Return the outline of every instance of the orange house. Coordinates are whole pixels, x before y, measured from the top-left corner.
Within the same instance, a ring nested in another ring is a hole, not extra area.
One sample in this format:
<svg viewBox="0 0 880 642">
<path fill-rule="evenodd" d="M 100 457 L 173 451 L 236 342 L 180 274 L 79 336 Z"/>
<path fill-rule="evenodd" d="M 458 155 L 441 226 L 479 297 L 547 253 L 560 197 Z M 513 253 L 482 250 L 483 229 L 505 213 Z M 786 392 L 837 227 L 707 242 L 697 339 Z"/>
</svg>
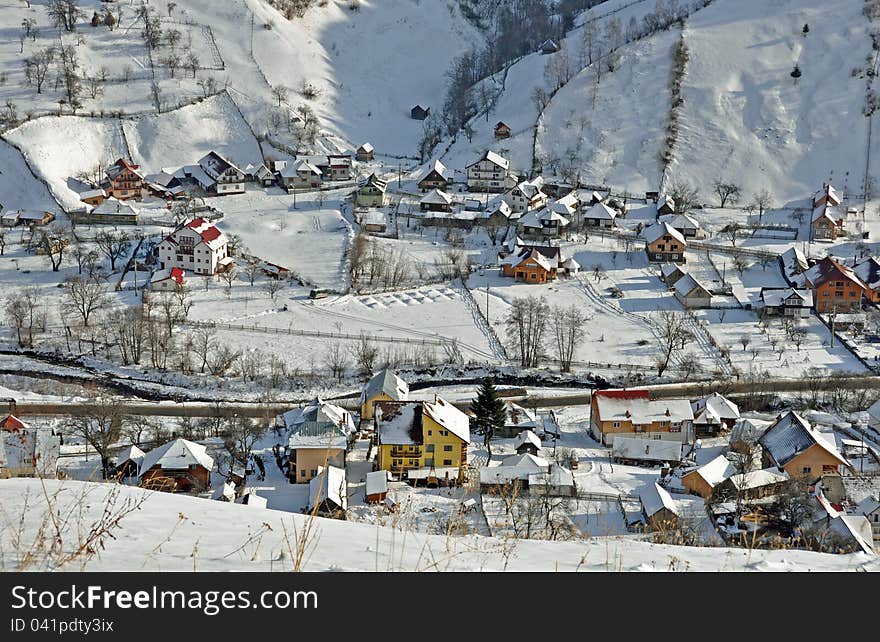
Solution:
<svg viewBox="0 0 880 642">
<path fill-rule="evenodd" d="M 693 439 L 693 412 L 689 401 L 682 399 L 669 399 L 651 400 L 649 390 L 609 389 L 594 391 L 591 398 L 590 428 L 594 439 L 606 444 L 612 444 L 615 435 L 648 439 L 663 439 L 685 443 L 690 443 Z"/>
<path fill-rule="evenodd" d="M 516 256 L 512 256 L 502 264 L 501 274 L 508 277 L 512 276 L 515 280 L 530 283 L 544 283 L 557 277 L 557 266 L 555 262 L 544 255 L 536 249 L 527 250 Z"/>
<path fill-rule="evenodd" d="M 686 263 L 685 253 L 688 246 L 684 236 L 676 229 L 665 222 L 651 226 L 645 230 L 644 235 L 646 242 L 646 253 L 650 262 L 675 263 Z"/>
<path fill-rule="evenodd" d="M 106 178 L 108 185 L 105 191 L 108 197 L 111 196 L 119 200 L 125 200 L 131 198 L 140 198 L 145 194 L 147 187 L 144 174 L 139 170 L 139 166 L 120 158 L 106 172 Z"/>
<path fill-rule="evenodd" d="M 822 435 L 794 411 L 781 415 L 764 433 L 757 442 L 762 446 L 763 467 L 775 466 L 782 469 L 792 477 L 802 477 L 812 480 L 818 480 L 824 474 L 839 474 L 842 467 L 853 471 L 852 466 L 840 453 L 833 442 L 833 438 Z"/>
<path fill-rule="evenodd" d="M 813 290 L 814 304 L 818 312 L 850 312 L 861 309 L 862 298 L 870 298 L 870 293 L 865 285 L 852 269 L 844 266 L 831 257 L 826 257 L 804 273 L 806 285 Z"/>
<path fill-rule="evenodd" d="M 868 257 L 854 264 L 852 269 L 854 273 L 864 285 L 866 289 L 864 295 L 866 298 L 875 303 L 880 303 L 880 262 L 873 257 Z"/>
</svg>

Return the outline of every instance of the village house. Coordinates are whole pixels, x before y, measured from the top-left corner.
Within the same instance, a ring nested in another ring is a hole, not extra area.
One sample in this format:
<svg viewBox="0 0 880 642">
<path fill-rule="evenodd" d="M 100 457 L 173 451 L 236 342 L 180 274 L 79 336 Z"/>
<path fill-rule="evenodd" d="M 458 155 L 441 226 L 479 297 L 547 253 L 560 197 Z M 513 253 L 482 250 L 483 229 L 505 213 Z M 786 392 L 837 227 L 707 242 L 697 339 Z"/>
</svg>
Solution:
<svg viewBox="0 0 880 642">
<path fill-rule="evenodd" d="M 387 186 L 387 182 L 377 177 L 376 174 L 371 174 L 366 180 L 361 183 L 356 193 L 356 206 L 361 207 L 373 207 L 378 208 L 385 207 L 388 203 Z"/>
<path fill-rule="evenodd" d="M 527 238 L 541 238 L 545 239 L 558 238 L 568 227 L 571 221 L 565 216 L 557 211 L 553 211 L 550 207 L 546 207 L 540 210 L 533 210 L 527 213 L 518 220 L 517 225 L 518 230 Z"/>
<path fill-rule="evenodd" d="M 867 497 L 857 504 L 854 510 L 855 514 L 861 515 L 865 517 L 871 525 L 873 545 L 875 550 L 880 550 L 880 495 L 872 497 Z"/>
<path fill-rule="evenodd" d="M 629 437 L 636 437 L 692 443 L 694 439 L 693 412 L 689 401 L 684 399 L 667 399 L 651 400 L 649 390 L 622 390 L 609 389 L 594 391 L 591 398 L 591 410 L 590 425 L 593 438 L 609 446 L 618 435 Z"/>
<path fill-rule="evenodd" d="M 659 196 L 656 202 L 656 211 L 658 218 L 663 215 L 668 215 L 675 214 L 676 210 L 676 205 L 674 200 L 669 194 L 664 194 Z"/>
<path fill-rule="evenodd" d="M 433 211 L 452 212 L 452 195 L 438 189 L 434 189 L 423 197 L 420 201 L 420 207 L 421 211 Z"/>
<path fill-rule="evenodd" d="M 618 436 L 614 436 L 611 455 L 612 462 L 633 465 L 639 465 L 648 464 L 653 465 L 676 466 L 680 464 L 682 459 L 682 443 L 677 441 Z"/>
<path fill-rule="evenodd" d="M 547 39 L 540 45 L 539 50 L 542 54 L 551 54 L 560 51 L 561 47 L 557 42 L 551 39 Z"/>
<path fill-rule="evenodd" d="M 813 291 L 813 299 L 816 310 L 821 313 L 832 312 L 851 312 L 860 311 L 862 299 L 866 297 L 867 289 L 865 285 L 852 270 L 831 257 L 826 257 L 803 273 L 805 285 Z"/>
<path fill-rule="evenodd" d="M 126 200 L 132 198 L 138 199 L 147 196 L 147 187 L 144 173 L 140 170 L 139 166 L 121 158 L 105 171 L 105 179 L 99 187 L 103 187 L 107 197 L 113 197 L 119 200 Z"/>
<path fill-rule="evenodd" d="M 748 500 L 757 500 L 777 495 L 785 490 L 789 483 L 789 475 L 785 472 L 781 472 L 775 467 L 753 470 L 744 473 L 740 472 L 735 472 L 718 484 L 715 489 L 715 496 L 721 499 L 725 499 L 738 497 Z"/>
<path fill-rule="evenodd" d="M 853 273 L 857 276 L 864 285 L 866 289 L 863 296 L 868 300 L 875 303 L 880 303 L 880 261 L 873 257 L 869 256 L 855 263 L 852 268 Z"/>
<path fill-rule="evenodd" d="M 286 279 L 290 272 L 289 268 L 270 262 L 263 262 L 261 266 L 261 270 L 266 276 L 275 280 Z"/>
<path fill-rule="evenodd" d="M 331 517 L 343 516 L 348 507 L 347 486 L 345 469 L 331 465 L 319 467 L 317 474 L 309 482 L 309 499 L 307 509 L 309 513 Z"/>
<path fill-rule="evenodd" d="M 676 281 L 673 287 L 674 296 L 684 307 L 693 309 L 706 308 L 711 307 L 712 294 L 709 290 L 690 274 L 686 274 Z"/>
<path fill-rule="evenodd" d="M 696 400 L 691 403 L 694 419 L 695 436 L 699 437 L 706 436 L 713 436 L 724 430 L 731 430 L 740 418 L 739 406 L 716 391 L 707 396 Z"/>
<path fill-rule="evenodd" d="M 158 247 L 159 260 L 163 269 L 179 268 L 187 272 L 204 275 L 212 275 L 229 267 L 233 262 L 228 253 L 228 240 L 225 234 L 211 223 L 200 217 L 198 217 L 180 226 L 160 243 Z"/>
<path fill-rule="evenodd" d="M 784 274 L 790 282 L 796 277 L 809 269 L 809 264 L 802 250 L 796 247 L 791 247 L 779 256 L 779 260 Z"/>
<path fill-rule="evenodd" d="M 19 217 L 20 213 L 19 210 L 8 210 L 0 215 L 0 221 L 3 227 L 10 227 L 8 228 L 16 227 L 19 223 Z"/>
<path fill-rule="evenodd" d="M 509 161 L 493 151 L 486 151 L 479 159 L 467 166 L 467 185 L 469 191 L 482 192 L 505 192 L 517 185 L 516 178 L 511 174 Z"/>
<path fill-rule="evenodd" d="M 528 429 L 523 431 L 515 438 L 513 446 L 516 453 L 519 454 L 523 454 L 527 453 L 537 456 L 542 446 L 540 439 L 535 433 Z"/>
<path fill-rule="evenodd" d="M 418 188 L 423 192 L 430 191 L 436 189 L 446 191 L 448 186 L 451 182 L 451 174 L 444 164 L 440 160 L 435 160 L 433 164 L 426 174 L 421 179 L 418 183 Z"/>
<path fill-rule="evenodd" d="M 516 254 L 512 254 L 501 260 L 499 272 L 501 276 L 512 277 L 516 280 L 528 283 L 543 284 L 556 278 L 560 267 L 561 255 L 557 246 L 525 246 Z"/>
<path fill-rule="evenodd" d="M 374 148 L 371 143 L 365 141 L 356 151 L 355 157 L 357 161 L 366 162 L 374 160 Z"/>
<path fill-rule="evenodd" d="M 646 486 L 639 493 L 644 511 L 644 516 L 651 530 L 660 531 L 674 529 L 679 518 L 678 509 L 670 494 L 662 487 L 654 483 Z"/>
<path fill-rule="evenodd" d="M 139 221 L 140 209 L 131 203 L 121 201 L 113 197 L 109 197 L 100 204 L 87 213 L 88 221 L 92 223 L 104 223 L 116 225 L 137 225 Z"/>
<path fill-rule="evenodd" d="M 418 104 L 411 108 L 410 114 L 412 119 L 417 120 L 423 120 L 427 119 L 430 114 L 430 107 L 423 107 Z"/>
<path fill-rule="evenodd" d="M 618 212 L 604 203 L 599 202 L 594 204 L 582 214 L 582 221 L 585 226 L 597 227 L 610 229 L 615 227 L 615 220 L 618 215 Z"/>
<path fill-rule="evenodd" d="M 845 216 L 836 207 L 829 205 L 820 205 L 813 210 L 811 217 L 811 240 L 835 240 L 844 234 Z"/>
<path fill-rule="evenodd" d="M 259 165 L 249 164 L 244 168 L 245 180 L 251 182 L 257 183 L 264 187 L 272 186 L 275 182 L 275 177 L 271 170 L 263 163 L 257 164 Z"/>
<path fill-rule="evenodd" d="M 328 154 L 326 157 L 326 164 L 318 165 L 322 172 L 322 178 L 326 181 L 346 181 L 352 179 L 352 159 L 350 154 Z"/>
<path fill-rule="evenodd" d="M 148 286 L 152 291 L 161 292 L 176 291 L 184 286 L 185 271 L 180 268 L 176 267 L 155 270 L 150 279 Z"/>
<path fill-rule="evenodd" d="M 383 401 L 408 401 L 409 385 L 392 371 L 386 368 L 373 375 L 369 381 L 365 384 L 361 392 L 359 403 L 360 407 L 360 421 L 371 421 L 374 416 L 374 407 L 376 402 Z"/>
<path fill-rule="evenodd" d="M 502 121 L 500 121 L 494 125 L 494 135 L 496 139 L 505 139 L 511 137 L 511 128 L 507 124 Z"/>
<path fill-rule="evenodd" d="M 519 183 L 501 197 L 509 206 L 513 213 L 521 214 L 532 210 L 542 208 L 546 203 L 549 197 L 542 190 L 544 183 L 544 179 L 539 176 L 529 181 L 523 181 Z"/>
<path fill-rule="evenodd" d="M 681 477 L 682 486 L 691 494 L 709 499 L 715 491 L 716 487 L 736 472 L 736 468 L 722 453 L 705 464 L 684 473 Z"/>
<path fill-rule="evenodd" d="M 812 198 L 812 206 L 814 209 L 822 206 L 826 206 L 836 207 L 841 205 L 842 201 L 841 197 L 832 185 L 828 184 L 823 184 L 823 187 L 814 194 Z"/>
<path fill-rule="evenodd" d="M 124 448 L 116 455 L 114 468 L 115 474 L 119 479 L 124 479 L 137 477 L 142 462 L 144 458 L 145 454 L 137 445 L 132 444 Z"/>
<path fill-rule="evenodd" d="M 198 166 L 214 181 L 210 189 L 218 195 L 245 193 L 245 173 L 230 161 L 212 150 L 198 161 Z"/>
<path fill-rule="evenodd" d="M 526 453 L 507 456 L 495 466 L 490 465 L 480 468 L 480 486 L 481 492 L 498 493 L 507 489 L 512 492 L 514 484 L 523 490 L 528 490 L 530 475 L 548 472 L 550 464 L 549 460 L 530 454 Z"/>
<path fill-rule="evenodd" d="M 320 467 L 329 465 L 345 469 L 345 455 L 356 429 L 352 414 L 338 406 L 316 398 L 306 407 L 293 409 L 283 414 L 282 419 L 289 434 L 288 447 L 288 476 L 292 483 L 306 483 L 316 476 Z"/>
<path fill-rule="evenodd" d="M 805 477 L 813 481 L 825 474 L 839 474 L 842 468 L 851 470 L 851 465 L 839 452 L 832 438 L 827 437 L 816 430 L 804 419 L 793 411 L 789 411 L 779 417 L 757 440 L 763 451 L 763 467 L 775 466 L 785 471 L 790 477 Z"/>
<path fill-rule="evenodd" d="M 547 470 L 543 471 L 530 473 L 528 477 L 528 486 L 530 495 L 538 495 L 558 497 L 572 497 L 576 495 L 576 485 L 573 471 L 555 462 L 550 462 Z"/>
<path fill-rule="evenodd" d="M 365 501 L 369 504 L 378 504 L 384 502 L 387 496 L 388 490 L 388 484 L 390 473 L 385 470 L 378 470 L 367 473 L 365 477 Z"/>
<path fill-rule="evenodd" d="M 463 479 L 467 460 L 467 447 L 470 441 L 469 417 L 446 400 L 435 396 L 435 401 L 379 401 L 374 404 L 374 423 L 377 436 L 378 467 L 412 481 L 423 479 L 428 485 L 453 484 Z"/>
<path fill-rule="evenodd" d="M 769 316 L 777 316 L 801 318 L 808 318 L 813 304 L 813 292 L 808 289 L 784 288 L 761 288 L 760 295 L 762 306 L 762 313 Z"/>
<path fill-rule="evenodd" d="M 682 234 L 667 223 L 659 223 L 646 228 L 643 232 L 646 244 L 646 251 L 649 262 L 665 262 L 686 263 L 685 253 L 687 246 L 687 242 Z"/>
<path fill-rule="evenodd" d="M 95 206 L 100 205 L 107 197 L 106 191 L 102 188 L 96 188 L 79 193 L 80 201 L 88 205 Z"/>
<path fill-rule="evenodd" d="M 0 420 L 0 479 L 18 477 L 32 477 L 55 478 L 58 458 L 60 454 L 60 437 L 52 428 L 38 428 L 25 423 L 15 416 L 11 414 Z"/>
<path fill-rule="evenodd" d="M 214 465 L 214 459 L 207 454 L 206 446 L 179 437 L 144 454 L 139 470 L 140 486 L 147 488 L 172 492 L 204 492 L 210 488 L 210 478 Z"/>
<path fill-rule="evenodd" d="M 492 228 L 505 228 L 510 224 L 510 220 L 512 213 L 509 205 L 502 198 L 496 197 L 481 211 L 475 215 L 475 224 L 483 227 Z"/>
<path fill-rule="evenodd" d="M 186 190 L 182 180 L 186 178 L 186 169 L 182 168 L 175 171 L 171 171 L 163 170 L 157 173 L 146 176 L 148 190 L 152 196 L 169 200 L 178 199 L 186 196 Z M 199 168 L 199 173 L 204 175 L 204 179 L 210 182 L 207 176 Z"/>
<path fill-rule="evenodd" d="M 356 215 L 356 220 L 363 231 L 372 234 L 384 234 L 387 229 L 387 222 L 385 213 L 380 210 L 372 209 Z"/>
<path fill-rule="evenodd" d="M 699 238 L 701 235 L 701 228 L 699 222 L 694 218 L 686 214 L 672 214 L 659 217 L 659 223 L 667 223 L 672 227 L 677 230 L 686 238 Z"/>
<path fill-rule="evenodd" d="M 676 282 L 686 275 L 679 266 L 673 263 L 665 263 L 660 266 L 660 279 L 667 285 L 669 289 L 672 289 Z"/>
<path fill-rule="evenodd" d="M 281 175 L 282 179 L 286 187 L 301 188 L 318 188 L 323 184 L 322 175 L 322 171 L 316 166 L 307 160 L 296 160 L 283 169 Z"/>
<path fill-rule="evenodd" d="M 767 420 L 754 418 L 742 418 L 734 424 L 729 437 L 728 442 L 731 451 L 737 452 L 743 454 L 760 452 L 760 447 L 758 444 L 759 437 L 771 426 L 772 422 Z"/>
</svg>

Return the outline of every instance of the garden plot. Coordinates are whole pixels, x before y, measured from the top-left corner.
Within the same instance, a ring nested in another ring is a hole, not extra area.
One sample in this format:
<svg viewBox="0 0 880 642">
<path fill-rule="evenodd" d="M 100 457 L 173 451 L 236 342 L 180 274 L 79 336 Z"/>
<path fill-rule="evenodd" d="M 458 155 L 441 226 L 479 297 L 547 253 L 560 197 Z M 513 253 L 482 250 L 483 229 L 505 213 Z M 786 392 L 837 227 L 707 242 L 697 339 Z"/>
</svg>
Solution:
<svg viewBox="0 0 880 642">
<path fill-rule="evenodd" d="M 626 523 L 620 505 L 617 501 L 594 501 L 578 499 L 572 509 L 571 518 L 573 523 L 583 536 L 595 537 L 623 535 L 627 533 Z"/>
<path fill-rule="evenodd" d="M 315 194 L 291 196 L 278 189 L 265 190 L 250 185 L 247 193 L 206 199 L 226 214 L 218 226 L 225 232 L 239 235 L 250 252 L 262 259 L 285 267 L 306 281 L 320 287 L 344 290 L 347 286 L 348 275 L 343 265 L 343 255 L 348 243 L 350 228 L 338 208 L 332 192 L 328 194 L 326 205 L 318 204 Z"/>
</svg>

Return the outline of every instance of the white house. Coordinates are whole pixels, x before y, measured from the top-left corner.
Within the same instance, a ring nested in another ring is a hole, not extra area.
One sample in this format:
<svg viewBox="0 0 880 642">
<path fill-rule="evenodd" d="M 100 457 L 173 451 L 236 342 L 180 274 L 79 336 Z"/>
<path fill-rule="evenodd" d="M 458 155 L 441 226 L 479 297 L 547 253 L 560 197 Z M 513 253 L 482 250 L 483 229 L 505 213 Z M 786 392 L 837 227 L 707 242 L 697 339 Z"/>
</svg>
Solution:
<svg viewBox="0 0 880 642">
<path fill-rule="evenodd" d="M 192 220 L 176 229 L 158 245 L 159 259 L 163 269 L 177 268 L 197 274 L 212 275 L 226 268 L 233 262 L 228 253 L 228 238 L 214 225 L 200 217 Z"/>
<path fill-rule="evenodd" d="M 517 223 L 519 229 L 526 237 L 536 237 L 553 238 L 558 237 L 565 228 L 567 228 L 570 222 L 568 218 L 559 212 L 551 210 L 548 206 L 540 210 L 531 211 L 524 215 Z"/>
<path fill-rule="evenodd" d="M 198 161 L 198 166 L 215 182 L 210 189 L 220 195 L 245 193 L 245 173 L 231 162 L 219 154 L 212 151 L 207 154 Z"/>
<path fill-rule="evenodd" d="M 546 204 L 548 197 L 542 190 L 544 183 L 544 179 L 539 176 L 529 181 L 523 181 L 506 193 L 502 197 L 509 206 L 512 212 L 517 213 L 524 213 L 534 209 L 541 208 Z"/>
<path fill-rule="evenodd" d="M 505 192 L 516 186 L 516 178 L 511 174 L 509 161 L 493 151 L 486 151 L 478 160 L 467 166 L 467 183 L 469 191 L 486 192 Z"/>
<path fill-rule="evenodd" d="M 155 271 L 152 275 L 150 280 L 149 287 L 154 291 L 174 291 L 178 288 L 184 285 L 185 272 L 181 269 L 177 267 L 173 267 Z"/>
</svg>

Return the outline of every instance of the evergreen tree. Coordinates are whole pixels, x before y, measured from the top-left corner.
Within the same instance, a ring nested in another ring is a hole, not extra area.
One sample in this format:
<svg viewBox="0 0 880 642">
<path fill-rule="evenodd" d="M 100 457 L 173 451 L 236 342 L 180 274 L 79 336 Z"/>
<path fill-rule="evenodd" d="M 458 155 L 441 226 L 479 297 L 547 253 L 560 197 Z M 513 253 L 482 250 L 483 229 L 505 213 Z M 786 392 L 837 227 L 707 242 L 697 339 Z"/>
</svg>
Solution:
<svg viewBox="0 0 880 642">
<path fill-rule="evenodd" d="M 484 445 L 487 450 L 489 459 L 491 459 L 491 448 L 490 441 L 495 431 L 503 429 L 506 422 L 506 405 L 497 393 L 492 377 L 485 377 L 482 382 L 475 398 L 471 403 L 470 409 L 474 415 L 472 422 L 475 429 L 484 434 Z"/>
<path fill-rule="evenodd" d="M 800 78 L 802 74 L 800 69 L 798 65 L 796 65 L 791 73 L 791 77 L 795 79 L 795 84 L 799 78 Z"/>
<path fill-rule="evenodd" d="M 809 27 L 807 23 L 806 22 L 803 26 L 802 32 L 805 38 L 809 31 Z"/>
</svg>

